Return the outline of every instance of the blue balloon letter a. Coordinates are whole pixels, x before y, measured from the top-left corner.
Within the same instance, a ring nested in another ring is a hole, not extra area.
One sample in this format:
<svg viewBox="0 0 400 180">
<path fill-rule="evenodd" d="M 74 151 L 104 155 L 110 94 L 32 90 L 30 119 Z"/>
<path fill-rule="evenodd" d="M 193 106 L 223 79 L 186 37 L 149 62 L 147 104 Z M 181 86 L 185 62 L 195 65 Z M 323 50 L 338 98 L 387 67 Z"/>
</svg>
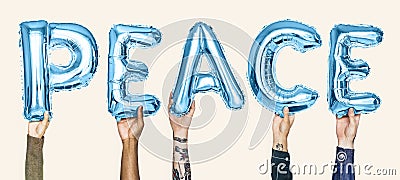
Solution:
<svg viewBox="0 0 400 180">
<path fill-rule="evenodd" d="M 173 94 L 173 104 L 171 108 L 172 113 L 178 116 L 182 116 L 188 112 L 193 99 L 196 93 L 212 91 L 219 93 L 223 99 L 227 107 L 231 109 L 240 109 L 244 104 L 244 97 L 240 88 L 236 80 L 224 55 L 222 48 L 210 26 L 202 22 L 198 22 L 192 27 L 190 31 L 184 47 L 184 51 L 179 73 Z M 202 55 L 205 55 L 211 72 L 200 72 L 200 67 Z"/>
</svg>

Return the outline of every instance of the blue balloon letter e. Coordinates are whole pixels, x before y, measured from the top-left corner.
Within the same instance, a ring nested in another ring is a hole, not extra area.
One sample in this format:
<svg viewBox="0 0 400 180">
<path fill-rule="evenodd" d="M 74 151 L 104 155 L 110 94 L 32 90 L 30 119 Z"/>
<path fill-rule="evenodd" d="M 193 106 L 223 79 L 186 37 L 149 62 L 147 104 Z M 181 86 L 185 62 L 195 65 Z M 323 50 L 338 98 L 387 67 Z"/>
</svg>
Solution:
<svg viewBox="0 0 400 180">
<path fill-rule="evenodd" d="M 148 74 L 148 68 L 143 62 L 128 59 L 129 52 L 130 48 L 146 48 L 154 46 L 160 43 L 161 39 L 161 33 L 157 28 L 141 26 L 120 25 L 116 25 L 110 30 L 109 37 L 110 41 L 108 74 L 108 111 L 119 121 L 123 118 L 137 117 L 137 109 L 139 106 L 143 106 L 143 110 L 144 116 L 152 115 L 156 113 L 160 107 L 160 101 L 155 96 L 146 94 L 133 94 L 129 92 L 129 83 L 146 81 Z"/>
<path fill-rule="evenodd" d="M 340 118 L 348 113 L 348 108 L 354 108 L 356 114 L 374 112 L 380 105 L 380 98 L 375 94 L 367 92 L 355 92 L 350 89 L 349 85 L 351 80 L 360 80 L 366 78 L 369 73 L 370 69 L 367 63 L 360 59 L 351 59 L 351 49 L 354 47 L 359 47 L 366 48 L 376 46 L 382 41 L 383 33 L 379 28 L 363 25 L 354 26 L 352 25 L 342 25 L 342 24 L 334 27 L 331 31 L 330 37 L 331 39 L 329 61 L 328 93 L 329 110 Z"/>
</svg>

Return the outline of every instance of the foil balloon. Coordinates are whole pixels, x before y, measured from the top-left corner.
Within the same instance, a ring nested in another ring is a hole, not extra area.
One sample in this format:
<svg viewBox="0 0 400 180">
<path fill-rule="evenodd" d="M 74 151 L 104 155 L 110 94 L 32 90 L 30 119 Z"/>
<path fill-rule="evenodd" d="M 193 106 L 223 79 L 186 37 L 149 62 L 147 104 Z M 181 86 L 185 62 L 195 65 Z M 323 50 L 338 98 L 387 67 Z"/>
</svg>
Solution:
<svg viewBox="0 0 400 180">
<path fill-rule="evenodd" d="M 329 108 L 333 114 L 337 115 L 339 118 L 347 114 L 349 108 L 354 108 L 356 114 L 373 112 L 380 106 L 381 100 L 377 95 L 367 92 L 355 92 L 351 90 L 349 85 L 352 80 L 360 80 L 366 78 L 370 71 L 368 64 L 364 61 L 360 59 L 351 59 L 351 49 L 359 47 L 364 48 L 372 47 L 377 45 L 382 41 L 383 33 L 379 28 L 365 25 L 341 25 L 334 26 L 330 34 L 330 45 L 329 66 L 328 89 L 328 100 Z"/>
<path fill-rule="evenodd" d="M 161 34 L 158 29 L 151 27 L 125 25 L 119 24 L 121 25 L 116 25 L 110 30 L 109 37 L 110 46 L 109 47 L 108 86 L 108 110 L 119 122 L 122 118 L 137 117 L 137 109 L 139 106 L 143 106 L 143 110 L 144 116 L 154 115 L 160 108 L 160 101 L 155 96 L 147 94 L 134 94 L 130 92 L 129 85 L 132 83 L 145 81 L 148 76 L 148 69 L 146 65 L 139 61 L 128 59 L 129 50 L 135 48 L 145 48 L 152 47 L 160 43 L 161 39 Z"/>
<path fill-rule="evenodd" d="M 291 88 L 283 88 L 276 79 L 276 61 L 280 50 L 285 47 L 289 46 L 295 50 L 303 53 L 305 52 L 321 46 L 320 36 L 315 29 L 307 25 L 295 21 L 285 20 L 283 21 L 276 22 L 264 28 L 259 34 L 255 40 L 250 51 L 248 70 L 248 78 L 252 91 L 259 103 L 268 109 L 283 117 L 283 109 L 286 105 L 292 114 L 306 109 L 312 106 L 319 96 L 316 91 L 302 85 L 297 85 Z"/>
<path fill-rule="evenodd" d="M 244 96 L 234 76 L 226 59 L 221 46 L 210 26 L 202 22 L 198 22 L 191 28 L 184 47 L 183 57 L 181 62 L 179 74 L 173 92 L 173 104 L 170 111 L 177 116 L 181 116 L 187 113 L 196 94 L 199 93 L 212 91 L 220 94 L 224 102 L 229 109 L 240 109 L 244 104 Z M 204 72 L 200 71 L 201 61 L 203 54 L 207 61 L 210 71 L 208 72 Z"/>
<path fill-rule="evenodd" d="M 44 112 L 48 111 L 51 117 L 51 98 L 50 96 L 53 91 L 71 90 L 87 86 L 89 82 L 96 70 L 98 61 L 98 52 L 96 43 L 92 34 L 84 27 L 80 25 L 71 23 L 48 23 L 45 21 L 28 21 L 20 24 L 20 29 L 21 39 L 20 44 L 22 51 L 24 74 L 24 93 L 23 97 L 24 101 L 24 115 L 27 120 L 32 121 L 39 121 L 43 119 Z M 59 48 L 65 48 L 69 50 L 71 58 L 67 65 L 56 65 L 48 62 L 48 53 Z"/>
</svg>

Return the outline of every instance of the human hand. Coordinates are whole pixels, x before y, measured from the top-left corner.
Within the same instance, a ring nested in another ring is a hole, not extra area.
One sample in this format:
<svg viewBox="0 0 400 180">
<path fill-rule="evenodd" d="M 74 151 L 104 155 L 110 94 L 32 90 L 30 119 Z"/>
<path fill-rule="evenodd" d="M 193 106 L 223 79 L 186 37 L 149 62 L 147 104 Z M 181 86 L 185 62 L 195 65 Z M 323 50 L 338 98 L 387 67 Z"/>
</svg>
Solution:
<svg viewBox="0 0 400 180">
<path fill-rule="evenodd" d="M 120 119 L 122 120 L 117 123 L 117 125 L 119 134 L 122 141 L 128 139 L 133 138 L 137 140 L 138 141 L 140 136 L 142 132 L 144 127 L 143 112 L 143 107 L 141 106 L 139 106 L 137 110 L 137 117 L 127 118 Z"/>
<path fill-rule="evenodd" d="M 169 98 L 168 110 L 170 123 L 172 129 L 174 134 L 174 138 L 175 136 L 180 137 L 187 137 L 188 133 L 188 130 L 190 126 L 195 109 L 195 101 L 192 102 L 189 112 L 186 115 L 179 117 L 176 116 L 170 112 L 171 107 L 173 103 L 172 94 L 172 92 L 171 91 Z"/>
<path fill-rule="evenodd" d="M 275 115 L 273 122 L 272 128 L 273 132 L 273 149 L 286 152 L 288 151 L 287 144 L 287 138 L 290 131 L 290 129 L 293 124 L 295 117 L 294 115 L 289 116 L 289 108 L 285 106 L 284 111 L 284 118 L 281 118 L 279 115 Z"/>
<path fill-rule="evenodd" d="M 44 135 L 49 125 L 49 113 L 46 111 L 44 114 L 44 119 L 42 121 L 34 122 L 29 122 L 28 127 L 28 135 L 32 137 L 38 138 L 42 138 Z"/>
<path fill-rule="evenodd" d="M 336 118 L 336 132 L 338 140 L 338 146 L 343 148 L 354 149 L 354 140 L 356 136 L 361 114 L 355 115 L 354 110 L 353 108 L 349 108 L 348 115 L 341 118 Z"/>
</svg>

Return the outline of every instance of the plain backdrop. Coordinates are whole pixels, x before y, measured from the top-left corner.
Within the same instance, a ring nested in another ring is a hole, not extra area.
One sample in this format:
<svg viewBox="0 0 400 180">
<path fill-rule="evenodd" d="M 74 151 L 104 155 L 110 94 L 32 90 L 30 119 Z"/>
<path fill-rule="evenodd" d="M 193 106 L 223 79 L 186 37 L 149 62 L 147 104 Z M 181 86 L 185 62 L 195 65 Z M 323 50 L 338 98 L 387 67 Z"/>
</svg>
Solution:
<svg viewBox="0 0 400 180">
<path fill-rule="evenodd" d="M 364 80 L 352 84 L 354 89 L 376 93 L 382 100 L 382 104 L 375 114 L 362 115 L 356 142 L 356 163 L 363 165 L 370 164 L 376 169 L 380 168 L 397 169 L 397 176 L 357 175 L 357 179 L 399 179 L 400 170 L 399 155 L 400 147 L 398 143 L 399 132 L 398 109 L 400 100 L 398 96 L 398 44 L 400 40 L 398 33 L 398 7 L 395 1 L 311 1 L 307 0 L 299 1 L 193 1 L 84 1 L 72 0 L 59 2 L 55 1 L 23 1 L 1 2 L 1 66 L 1 113 L 2 117 L 0 129 L 0 179 L 23 179 L 26 144 L 27 122 L 23 116 L 22 87 L 22 66 L 19 46 L 19 24 L 24 21 L 44 19 L 50 22 L 70 22 L 83 25 L 93 33 L 99 47 L 99 64 L 97 72 L 88 87 L 76 91 L 54 93 L 52 100 L 54 117 L 45 136 L 44 158 L 45 180 L 76 179 L 118 179 L 122 145 L 119 138 L 114 118 L 107 112 L 107 72 L 108 32 L 114 23 L 151 25 L 159 28 L 181 20 L 196 18 L 209 18 L 227 22 L 240 28 L 254 39 L 265 25 L 284 19 L 291 19 L 303 22 L 316 28 L 323 41 L 322 47 L 304 54 L 288 49 L 282 50 L 277 65 L 277 77 L 283 86 L 290 87 L 296 84 L 303 84 L 318 91 L 321 96 L 313 107 L 296 115 L 296 119 L 289 136 L 289 148 L 293 163 L 300 165 L 315 164 L 320 167 L 334 161 L 336 141 L 334 116 L 328 111 L 328 105 L 326 101 L 329 45 L 329 32 L 335 24 L 370 24 L 381 28 L 384 32 L 383 42 L 377 47 L 365 49 L 354 49 L 352 58 L 361 58 L 367 61 L 371 68 L 370 76 Z M 243 81 L 242 88 L 247 94 L 249 110 L 246 126 L 237 142 L 228 150 L 214 159 L 192 165 L 192 178 L 196 180 L 207 179 L 245 179 L 258 180 L 270 178 L 269 172 L 265 175 L 259 174 L 258 167 L 270 158 L 272 133 L 268 133 L 257 149 L 249 150 L 249 142 L 258 121 L 262 107 L 252 95 L 247 81 Z M 157 95 L 163 102 L 163 108 L 151 119 L 161 133 L 168 138 L 172 136 L 165 107 L 166 94 L 161 91 L 163 85 L 160 81 L 165 77 L 170 68 L 181 60 L 183 43 L 178 43 L 159 57 L 157 64 L 153 64 L 146 85 L 146 92 Z M 139 150 L 140 172 L 142 179 L 171 179 L 171 164 L 141 147 Z M 218 95 L 209 94 L 214 98 L 217 107 L 215 117 L 207 126 L 191 131 L 190 136 L 192 142 L 206 141 L 216 136 L 227 123 L 226 116 L 230 114 Z M 246 60 L 231 48 L 225 47 L 226 57 L 241 79 L 246 80 L 247 65 Z M 318 175 L 294 175 L 297 180 L 330 179 L 331 174 L 326 172 Z M 218 37 L 224 33 L 224 29 L 214 29 Z M 172 149 L 172 145 L 158 148 Z M 195 114 L 202 112 L 199 106 Z M 200 99 L 203 95 L 198 95 L 195 99 Z"/>
</svg>

